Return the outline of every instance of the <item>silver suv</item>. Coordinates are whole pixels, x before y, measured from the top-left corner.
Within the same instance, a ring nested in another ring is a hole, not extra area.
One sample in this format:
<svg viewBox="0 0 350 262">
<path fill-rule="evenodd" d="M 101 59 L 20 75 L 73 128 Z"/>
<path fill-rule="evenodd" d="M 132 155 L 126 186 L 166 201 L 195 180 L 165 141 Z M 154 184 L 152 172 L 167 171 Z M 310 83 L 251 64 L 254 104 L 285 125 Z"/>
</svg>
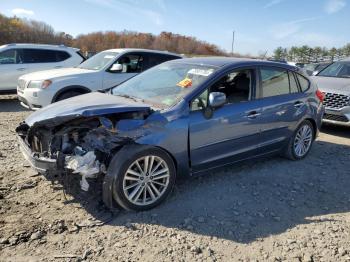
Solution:
<svg viewBox="0 0 350 262">
<path fill-rule="evenodd" d="M 350 126 L 350 58 L 335 62 L 334 62 L 314 76 L 313 79 L 317 84 L 319 88 L 325 95 L 324 103 L 325 109 L 325 113 L 323 118 L 323 122 L 328 123 L 346 126 Z"/>
<path fill-rule="evenodd" d="M 17 83 L 20 76 L 33 72 L 44 70 L 69 67 L 73 67 L 78 65 L 85 60 L 84 56 L 80 53 L 79 49 L 63 46 L 65 45 L 54 45 L 32 44 L 10 44 L 6 45 L 0 46 L 0 93 L 9 93 L 16 92 Z"/>
</svg>

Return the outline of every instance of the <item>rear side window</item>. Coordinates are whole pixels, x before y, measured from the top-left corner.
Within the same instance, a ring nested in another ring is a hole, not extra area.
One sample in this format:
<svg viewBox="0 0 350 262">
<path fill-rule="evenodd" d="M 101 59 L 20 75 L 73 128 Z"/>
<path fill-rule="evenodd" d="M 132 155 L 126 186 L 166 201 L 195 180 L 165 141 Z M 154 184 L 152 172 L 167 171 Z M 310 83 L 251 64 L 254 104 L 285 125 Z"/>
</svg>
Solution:
<svg viewBox="0 0 350 262">
<path fill-rule="evenodd" d="M 289 79 L 288 72 L 285 70 L 278 69 L 274 68 L 262 68 L 261 70 L 260 68 L 261 86 L 262 90 L 260 91 L 261 93 L 261 97 L 263 98 L 281 95 L 288 94 L 290 93 L 289 84 Z"/>
<path fill-rule="evenodd" d="M 22 49 L 21 59 L 23 63 L 49 63 L 60 62 L 65 60 L 69 58 L 70 56 L 67 52 L 63 51 L 52 50 L 40 49 Z"/>
<path fill-rule="evenodd" d="M 309 89 L 310 85 L 309 79 L 308 81 L 305 77 L 304 77 L 298 74 L 296 74 L 299 82 L 300 87 L 302 91 L 303 92 L 307 91 Z"/>
<path fill-rule="evenodd" d="M 53 51 L 56 52 L 56 62 L 60 62 L 65 60 L 69 58 L 70 58 L 70 54 L 66 53 L 68 52 L 60 51 Z"/>
<path fill-rule="evenodd" d="M 151 54 L 148 54 L 148 68 L 152 67 L 164 62 L 180 58 L 178 57 L 170 55 L 156 54 L 149 53 Z"/>
<path fill-rule="evenodd" d="M 291 72 L 287 73 L 289 74 L 290 92 L 291 93 L 298 93 L 299 91 L 299 89 L 295 78 L 293 73 Z"/>
</svg>

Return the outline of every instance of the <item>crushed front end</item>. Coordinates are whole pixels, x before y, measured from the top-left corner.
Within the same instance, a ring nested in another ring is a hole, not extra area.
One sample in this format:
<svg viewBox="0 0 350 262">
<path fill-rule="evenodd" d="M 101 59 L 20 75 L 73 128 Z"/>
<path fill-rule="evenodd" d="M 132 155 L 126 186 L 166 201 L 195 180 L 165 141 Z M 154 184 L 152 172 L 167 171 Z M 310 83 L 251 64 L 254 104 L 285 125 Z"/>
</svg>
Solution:
<svg viewBox="0 0 350 262">
<path fill-rule="evenodd" d="M 106 173 L 110 160 L 124 145 L 134 143 L 136 139 L 145 134 L 145 120 L 150 114 L 149 110 L 135 112 L 127 112 L 105 115 L 84 117 L 80 116 L 76 117 L 59 117 L 34 123 L 31 127 L 26 122 L 22 122 L 16 129 L 20 149 L 26 160 L 28 160 L 32 167 L 40 173 L 59 175 L 66 172 L 80 174 L 82 178 L 80 183 L 81 189 L 86 191 L 90 188 L 86 178 L 94 178 L 102 174 Z"/>
</svg>

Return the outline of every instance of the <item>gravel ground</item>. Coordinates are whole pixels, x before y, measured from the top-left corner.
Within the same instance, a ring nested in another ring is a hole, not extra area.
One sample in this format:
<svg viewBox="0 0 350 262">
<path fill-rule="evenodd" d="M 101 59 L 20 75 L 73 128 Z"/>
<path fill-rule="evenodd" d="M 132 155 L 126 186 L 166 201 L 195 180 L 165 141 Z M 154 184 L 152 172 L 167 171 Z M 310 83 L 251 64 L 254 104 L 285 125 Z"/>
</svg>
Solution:
<svg viewBox="0 0 350 262">
<path fill-rule="evenodd" d="M 309 156 L 302 161 L 294 162 L 277 157 L 248 162 L 228 168 L 218 169 L 211 174 L 191 179 L 179 180 L 170 198 L 158 208 L 145 212 L 107 211 L 101 203 L 100 181 L 91 182 L 90 192 L 80 192 L 78 177 L 71 175 L 63 179 L 40 176 L 30 169 L 17 148 L 14 129 L 30 112 L 23 110 L 13 96 L 1 96 L 0 101 L 0 261 L 206 261 L 350 261 L 350 129 L 330 126 L 324 127 Z"/>
</svg>

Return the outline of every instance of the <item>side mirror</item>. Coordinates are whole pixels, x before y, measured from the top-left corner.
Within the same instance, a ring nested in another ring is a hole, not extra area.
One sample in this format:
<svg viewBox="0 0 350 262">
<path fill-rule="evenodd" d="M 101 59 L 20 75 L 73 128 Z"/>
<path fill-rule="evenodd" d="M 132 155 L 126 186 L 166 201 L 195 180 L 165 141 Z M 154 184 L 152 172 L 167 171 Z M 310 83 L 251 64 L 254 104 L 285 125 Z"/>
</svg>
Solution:
<svg viewBox="0 0 350 262">
<path fill-rule="evenodd" d="M 114 72 L 121 72 L 123 69 L 123 65 L 121 64 L 116 63 L 118 64 L 113 64 L 111 68 L 110 67 L 109 71 Z"/>
<path fill-rule="evenodd" d="M 214 108 L 217 108 L 223 106 L 226 102 L 226 95 L 224 93 L 220 92 L 211 92 L 209 95 L 209 105 Z"/>
<path fill-rule="evenodd" d="M 320 72 L 316 70 L 317 71 L 313 71 L 312 75 L 314 76 L 318 74 Z"/>
</svg>

